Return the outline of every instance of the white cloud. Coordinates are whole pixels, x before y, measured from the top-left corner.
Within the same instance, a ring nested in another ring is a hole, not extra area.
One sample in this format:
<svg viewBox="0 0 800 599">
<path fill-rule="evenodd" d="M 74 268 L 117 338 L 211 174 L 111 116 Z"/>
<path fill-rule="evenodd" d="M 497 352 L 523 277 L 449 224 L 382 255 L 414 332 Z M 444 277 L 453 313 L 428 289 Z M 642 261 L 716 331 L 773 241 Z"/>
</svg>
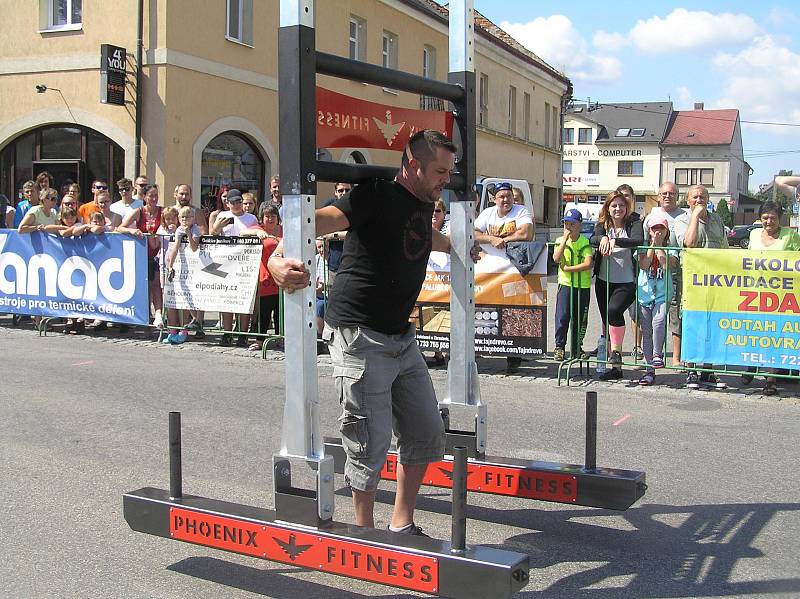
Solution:
<svg viewBox="0 0 800 599">
<path fill-rule="evenodd" d="M 752 45 L 735 54 L 719 53 L 713 59 L 713 66 L 727 76 L 727 82 L 715 106 L 721 108 L 738 108 L 745 120 L 800 123 L 800 55 L 777 44 L 774 38 L 768 35 L 756 38 Z M 757 125 L 771 133 L 797 135 L 798 127 L 770 127 Z"/>
<path fill-rule="evenodd" d="M 677 97 L 675 103 L 675 110 L 690 110 L 694 108 L 694 103 L 695 101 L 693 95 L 688 87 L 682 86 L 677 89 Z"/>
<path fill-rule="evenodd" d="M 570 19 L 562 15 L 553 15 L 547 18 L 541 17 L 527 23 L 518 23 L 502 22 L 499 26 L 524 46 L 541 57 L 553 67 L 563 72 L 574 81 L 584 81 L 607 82 L 618 80 L 622 75 L 622 66 L 620 60 L 613 56 L 589 53 L 587 42 L 575 28 Z"/>
<path fill-rule="evenodd" d="M 646 20 L 641 20 L 629 31 L 628 36 L 632 43 L 643 52 L 654 54 L 662 54 L 697 50 L 735 44 L 747 43 L 760 32 L 760 28 L 750 15 L 727 13 L 712 14 L 706 11 L 689 11 L 679 7 L 664 18 L 656 16 Z"/>
<path fill-rule="evenodd" d="M 625 36 L 619 33 L 610 33 L 599 29 L 594 35 L 592 41 L 593 44 L 596 48 L 610 52 L 616 52 L 625 46 L 629 44 L 629 39 Z"/>
</svg>

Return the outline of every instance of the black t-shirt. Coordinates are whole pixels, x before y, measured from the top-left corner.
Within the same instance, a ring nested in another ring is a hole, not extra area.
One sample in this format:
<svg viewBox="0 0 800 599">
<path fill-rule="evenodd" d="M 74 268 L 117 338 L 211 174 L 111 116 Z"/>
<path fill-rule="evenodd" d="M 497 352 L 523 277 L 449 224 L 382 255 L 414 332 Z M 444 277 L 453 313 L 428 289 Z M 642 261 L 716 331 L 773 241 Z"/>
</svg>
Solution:
<svg viewBox="0 0 800 599">
<path fill-rule="evenodd" d="M 371 180 L 357 186 L 349 195 L 338 200 L 333 204 L 347 216 L 350 226 L 344 244 L 342 260 L 332 288 L 325 316 L 326 321 L 333 326 L 363 326 L 387 334 L 398 334 L 405 331 L 425 277 L 427 263 L 431 248 L 433 203 L 420 201 L 399 183 L 383 180 Z"/>
</svg>

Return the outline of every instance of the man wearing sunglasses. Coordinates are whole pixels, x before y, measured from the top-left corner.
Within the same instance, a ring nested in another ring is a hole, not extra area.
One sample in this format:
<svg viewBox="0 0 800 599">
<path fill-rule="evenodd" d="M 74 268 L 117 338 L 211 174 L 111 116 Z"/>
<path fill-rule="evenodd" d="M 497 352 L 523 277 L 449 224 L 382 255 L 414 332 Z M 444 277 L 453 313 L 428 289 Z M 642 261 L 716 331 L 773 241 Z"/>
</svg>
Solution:
<svg viewBox="0 0 800 599">
<path fill-rule="evenodd" d="M 139 175 L 141 176 L 136 177 L 135 182 L 133 188 L 133 196 L 134 200 L 139 200 L 144 201 L 145 192 L 149 185 L 149 178 L 143 175 Z"/>
<path fill-rule="evenodd" d="M 339 268 L 343 251 L 344 241 L 347 231 L 339 231 L 323 236 L 324 241 L 328 243 L 328 286 L 332 285 Z M 332 205 L 338 200 L 344 197 L 351 192 L 353 186 L 349 183 L 340 183 L 335 184 L 334 192 L 335 196 L 325 201 L 323 207 Z"/>
<path fill-rule="evenodd" d="M 121 199 L 111 204 L 111 210 L 114 214 L 118 214 L 123 221 L 131 212 L 143 206 L 143 201 L 139 199 L 134 199 L 133 194 L 133 186 L 131 180 L 127 178 L 122 178 L 116 183 Z"/>
<path fill-rule="evenodd" d="M 91 214 L 95 212 L 102 212 L 97 200 L 98 195 L 102 192 L 108 192 L 108 184 L 105 180 L 99 179 L 93 180 L 92 189 L 93 200 L 85 203 L 78 210 L 79 216 L 84 224 L 91 224 Z"/>
</svg>

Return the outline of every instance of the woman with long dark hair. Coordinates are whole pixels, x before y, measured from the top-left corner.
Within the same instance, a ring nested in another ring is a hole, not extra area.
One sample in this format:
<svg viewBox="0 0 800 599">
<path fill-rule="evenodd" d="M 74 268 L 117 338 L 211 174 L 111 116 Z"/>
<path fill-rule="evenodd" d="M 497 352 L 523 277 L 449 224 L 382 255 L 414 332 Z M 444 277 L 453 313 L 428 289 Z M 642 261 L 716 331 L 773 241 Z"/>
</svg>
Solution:
<svg viewBox="0 0 800 599">
<path fill-rule="evenodd" d="M 594 270 L 596 277 L 595 289 L 597 301 L 603 323 L 603 328 L 610 348 L 609 357 L 611 368 L 599 376 L 601 380 L 612 380 L 622 378 L 622 346 L 625 334 L 625 312 L 635 299 L 636 291 L 636 270 L 634 256 L 636 247 L 643 244 L 644 238 L 641 219 L 623 193 L 616 191 L 609 193 L 599 213 L 598 222 L 589 243 L 597 249 Z"/>
</svg>

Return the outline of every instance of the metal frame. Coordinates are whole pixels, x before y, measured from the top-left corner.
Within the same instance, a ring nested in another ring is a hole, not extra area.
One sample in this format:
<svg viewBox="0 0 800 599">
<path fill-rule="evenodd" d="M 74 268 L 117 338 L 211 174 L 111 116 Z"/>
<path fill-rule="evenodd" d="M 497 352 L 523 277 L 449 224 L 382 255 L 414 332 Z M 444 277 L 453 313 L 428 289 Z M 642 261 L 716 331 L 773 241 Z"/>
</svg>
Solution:
<svg viewBox="0 0 800 599">
<path fill-rule="evenodd" d="M 452 448 L 459 459 L 453 474 L 458 495 L 454 503 L 453 542 L 334 523 L 334 458 L 327 454 L 319 428 L 314 287 L 285 295 L 286 396 L 281 449 L 273 458 L 275 482 L 275 511 L 182 494 L 181 476 L 179 416 L 170 414 L 170 492 L 146 487 L 123 495 L 124 515 L 132 530 L 436 595 L 456 598 L 511 597 L 528 583 L 529 557 L 525 554 L 485 547 L 469 547 L 465 544 L 467 451 L 464 447 Z M 315 80 L 317 72 L 387 84 L 396 89 L 420 90 L 455 101 L 468 120 L 458 123 L 465 151 L 457 162 L 461 172 L 451 180 L 465 209 L 460 247 L 467 262 L 471 237 L 467 182 L 474 180 L 474 114 L 470 121 L 474 76 L 469 71 L 451 75 L 451 83 L 445 84 L 390 70 L 315 52 L 314 0 L 281 0 L 279 40 L 279 93 L 281 190 L 284 202 L 285 256 L 303 261 L 315 279 L 315 197 L 317 180 L 356 181 L 372 176 L 394 177 L 396 170 L 380 167 L 317 162 L 316 157 Z M 467 63 L 471 64 L 473 0 L 460 0 L 451 11 L 451 38 L 460 40 L 461 51 L 470 51 Z M 316 488 L 312 490 L 292 486 L 292 461 L 302 461 L 315 472 Z M 472 290 L 471 264 L 462 268 L 462 288 Z M 460 343 L 475 363 L 467 328 Z M 453 33 L 467 21 L 469 30 Z M 465 387 L 467 376 L 453 385 Z"/>
</svg>

